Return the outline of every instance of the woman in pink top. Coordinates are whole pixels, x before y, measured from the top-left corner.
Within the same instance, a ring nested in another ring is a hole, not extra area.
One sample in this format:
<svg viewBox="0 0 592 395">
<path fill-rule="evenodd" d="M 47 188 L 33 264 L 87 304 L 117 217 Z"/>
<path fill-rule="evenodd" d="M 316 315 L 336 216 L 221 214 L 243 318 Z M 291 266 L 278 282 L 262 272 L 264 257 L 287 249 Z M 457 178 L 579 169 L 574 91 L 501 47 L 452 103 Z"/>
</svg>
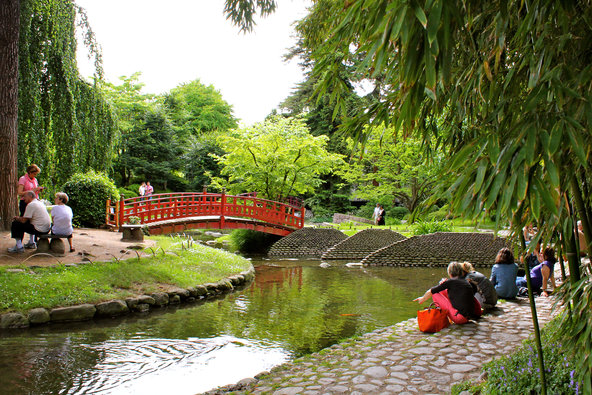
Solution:
<svg viewBox="0 0 592 395">
<path fill-rule="evenodd" d="M 23 196 L 26 191 L 31 191 L 35 192 L 37 198 L 39 198 L 39 192 L 45 188 L 39 186 L 36 177 L 40 173 L 40 169 L 37 165 L 33 164 L 27 167 L 27 173 L 20 178 L 18 183 L 17 193 L 20 198 L 19 207 L 20 216 L 23 216 L 26 206 L 27 205 L 23 199 Z"/>
</svg>

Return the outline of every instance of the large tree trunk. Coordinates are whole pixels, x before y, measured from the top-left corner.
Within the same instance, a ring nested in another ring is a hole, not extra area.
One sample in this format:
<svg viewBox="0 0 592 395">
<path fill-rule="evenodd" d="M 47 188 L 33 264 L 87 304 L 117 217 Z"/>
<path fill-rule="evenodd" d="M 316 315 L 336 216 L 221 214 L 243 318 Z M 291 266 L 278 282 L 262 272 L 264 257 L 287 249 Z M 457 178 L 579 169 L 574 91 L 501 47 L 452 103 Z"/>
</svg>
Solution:
<svg viewBox="0 0 592 395">
<path fill-rule="evenodd" d="M 18 104 L 18 55 L 20 12 L 19 0 L 0 0 L 0 7 L 0 228 L 4 230 L 10 229 L 12 218 L 16 213 L 17 203 L 16 195 L 17 163 L 17 126 Z"/>
</svg>

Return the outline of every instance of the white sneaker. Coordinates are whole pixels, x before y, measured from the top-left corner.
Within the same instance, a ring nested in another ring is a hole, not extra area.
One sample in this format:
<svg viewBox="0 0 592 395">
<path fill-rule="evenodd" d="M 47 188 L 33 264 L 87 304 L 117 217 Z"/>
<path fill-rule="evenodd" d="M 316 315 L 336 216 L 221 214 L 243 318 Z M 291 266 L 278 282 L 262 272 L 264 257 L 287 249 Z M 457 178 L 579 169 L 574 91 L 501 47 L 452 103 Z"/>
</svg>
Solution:
<svg viewBox="0 0 592 395">
<path fill-rule="evenodd" d="M 24 252 L 24 248 L 22 247 L 19 248 L 15 246 L 14 247 L 8 248 L 8 252 L 11 253 L 22 253 Z"/>
<path fill-rule="evenodd" d="M 25 244 L 24 243 L 24 248 L 27 249 L 35 249 L 37 247 L 35 242 L 29 242 Z"/>
</svg>

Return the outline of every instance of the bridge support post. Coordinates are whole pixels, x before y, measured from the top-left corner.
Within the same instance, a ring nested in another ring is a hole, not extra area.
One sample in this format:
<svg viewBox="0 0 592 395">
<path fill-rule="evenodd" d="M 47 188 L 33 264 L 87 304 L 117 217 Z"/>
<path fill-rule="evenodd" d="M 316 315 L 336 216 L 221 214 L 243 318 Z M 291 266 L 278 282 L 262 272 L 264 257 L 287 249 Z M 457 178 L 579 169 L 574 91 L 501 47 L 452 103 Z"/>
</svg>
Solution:
<svg viewBox="0 0 592 395">
<path fill-rule="evenodd" d="M 222 190 L 221 199 L 221 203 L 220 222 L 220 229 L 224 229 L 225 221 L 225 216 L 224 218 L 225 212 L 226 194 L 226 190 L 224 187 Z"/>
<path fill-rule="evenodd" d="M 122 225 L 124 224 L 125 220 L 125 212 L 124 199 L 122 195 L 121 197 L 118 206 L 117 210 L 118 212 L 118 217 L 119 221 L 118 225 L 120 233 L 122 230 Z"/>
</svg>

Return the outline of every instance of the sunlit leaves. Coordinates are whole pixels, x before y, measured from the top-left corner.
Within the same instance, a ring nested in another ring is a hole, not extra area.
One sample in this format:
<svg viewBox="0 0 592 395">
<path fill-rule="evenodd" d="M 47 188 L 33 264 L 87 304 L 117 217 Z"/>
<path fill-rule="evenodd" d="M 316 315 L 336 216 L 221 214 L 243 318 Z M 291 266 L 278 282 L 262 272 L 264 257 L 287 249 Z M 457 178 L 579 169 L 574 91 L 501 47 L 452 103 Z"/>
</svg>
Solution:
<svg viewBox="0 0 592 395">
<path fill-rule="evenodd" d="M 220 144 L 226 153 L 216 158 L 222 166 L 221 174 L 227 178 L 215 177 L 212 181 L 215 186 L 228 188 L 232 193 L 258 192 L 261 196 L 275 200 L 310 192 L 321 185 L 321 175 L 330 173 L 335 167 L 343 164 L 342 155 L 329 153 L 326 149 L 328 137 L 324 136 L 312 136 L 302 120 L 293 118 L 274 117 L 253 126 L 240 129 L 219 138 Z"/>
</svg>

